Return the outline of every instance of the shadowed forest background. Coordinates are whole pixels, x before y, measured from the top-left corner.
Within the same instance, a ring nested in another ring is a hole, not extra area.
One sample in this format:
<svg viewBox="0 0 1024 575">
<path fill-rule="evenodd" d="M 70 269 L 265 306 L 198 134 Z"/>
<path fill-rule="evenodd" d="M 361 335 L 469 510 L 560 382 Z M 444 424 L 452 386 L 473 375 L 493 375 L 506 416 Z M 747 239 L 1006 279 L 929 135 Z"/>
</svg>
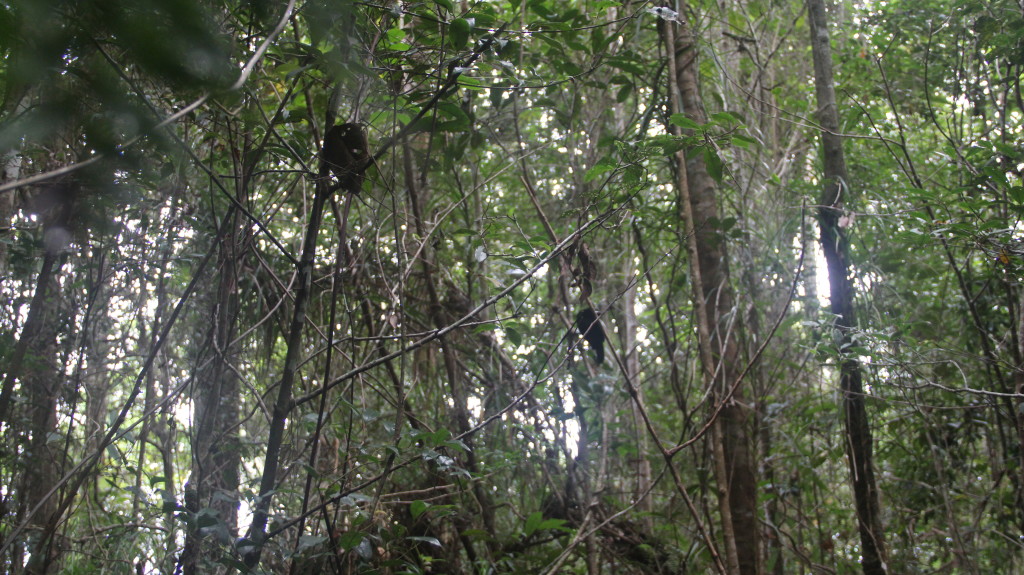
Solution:
<svg viewBox="0 0 1024 575">
<path fill-rule="evenodd" d="M 625 0 L 291 0 L 1 0 L 0 28 L 0 570 L 7 573 L 716 574 L 1024 574 L 1024 95 L 1024 3 L 1014 0 L 677 0 L 676 4 Z"/>
</svg>

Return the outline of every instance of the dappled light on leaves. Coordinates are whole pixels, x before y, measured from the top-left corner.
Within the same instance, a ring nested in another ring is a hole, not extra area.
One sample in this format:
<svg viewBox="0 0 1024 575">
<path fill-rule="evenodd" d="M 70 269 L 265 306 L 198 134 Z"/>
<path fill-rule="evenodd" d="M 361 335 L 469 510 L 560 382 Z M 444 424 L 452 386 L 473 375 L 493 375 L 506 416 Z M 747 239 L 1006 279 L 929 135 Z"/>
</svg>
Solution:
<svg viewBox="0 0 1024 575">
<path fill-rule="evenodd" d="M 815 19 L 820 2 L 651 3 L 604 0 L 366 2 L 235 0 L 13 0 L 0 4 L 0 571 L 15 573 L 698 573 L 1012 573 L 1021 571 L 1024 518 L 1024 234 L 1020 5 L 1006 0 L 824 3 L 824 25 Z"/>
</svg>

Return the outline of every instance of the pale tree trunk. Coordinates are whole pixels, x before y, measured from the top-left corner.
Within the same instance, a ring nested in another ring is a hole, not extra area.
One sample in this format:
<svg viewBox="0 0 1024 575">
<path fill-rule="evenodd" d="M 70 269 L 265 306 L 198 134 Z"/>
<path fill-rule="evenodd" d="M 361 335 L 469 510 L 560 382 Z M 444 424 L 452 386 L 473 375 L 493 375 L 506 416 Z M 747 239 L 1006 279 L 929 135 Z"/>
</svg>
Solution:
<svg viewBox="0 0 1024 575">
<path fill-rule="evenodd" d="M 634 427 L 635 438 L 639 454 L 636 460 L 635 485 L 632 499 L 638 501 L 637 507 L 643 514 L 644 527 L 647 533 L 654 534 L 653 499 L 648 495 L 653 483 L 653 473 L 650 460 L 647 456 L 648 452 L 648 437 L 642 422 L 639 405 L 643 405 L 644 387 L 637 385 L 637 393 L 638 401 L 630 402 Z M 637 296 L 637 286 L 634 280 L 635 266 L 632 258 L 625 258 L 623 276 L 628 283 L 623 290 L 622 305 L 622 325 L 621 329 L 622 355 L 627 378 L 631 381 L 639 383 L 641 379 L 641 370 L 636 338 L 639 324 L 635 312 Z M 626 253 L 632 253 L 632 229 L 623 231 L 623 245 L 630 246 Z"/>
<path fill-rule="evenodd" d="M 848 239 L 840 222 L 849 188 L 844 155 L 839 130 L 838 111 L 835 96 L 829 35 L 823 0 L 807 0 L 811 29 L 818 109 L 818 119 L 822 128 L 822 148 L 824 172 L 822 198 L 818 214 L 821 231 L 820 241 L 827 265 L 830 280 L 831 304 L 839 337 L 838 346 L 842 349 L 852 342 L 852 333 L 857 324 L 853 304 L 854 290 L 850 276 L 850 266 L 848 258 Z M 866 410 L 861 368 L 856 358 L 846 357 L 840 361 L 840 385 L 846 436 L 846 444 L 861 543 L 862 567 L 865 575 L 882 575 L 886 573 L 886 551 L 873 465 L 873 444 Z"/>
<path fill-rule="evenodd" d="M 720 222 L 716 183 L 709 173 L 702 154 L 697 153 L 687 159 L 685 153 L 679 153 L 678 185 L 680 210 L 686 229 L 704 379 L 717 403 L 722 403 L 712 434 L 712 451 L 714 456 L 727 564 L 730 573 L 761 574 L 760 527 L 757 512 L 757 484 L 751 411 L 745 400 L 743 387 L 736 385 L 743 367 L 739 351 L 734 295 L 730 282 L 727 253 L 723 235 L 716 222 Z M 689 25 L 667 22 L 664 27 L 670 51 L 670 63 L 674 68 L 674 82 L 669 82 L 673 112 L 680 111 L 699 124 L 707 123 L 698 83 L 697 48 Z M 682 4 L 679 13 L 684 14 L 687 8 Z"/>
</svg>

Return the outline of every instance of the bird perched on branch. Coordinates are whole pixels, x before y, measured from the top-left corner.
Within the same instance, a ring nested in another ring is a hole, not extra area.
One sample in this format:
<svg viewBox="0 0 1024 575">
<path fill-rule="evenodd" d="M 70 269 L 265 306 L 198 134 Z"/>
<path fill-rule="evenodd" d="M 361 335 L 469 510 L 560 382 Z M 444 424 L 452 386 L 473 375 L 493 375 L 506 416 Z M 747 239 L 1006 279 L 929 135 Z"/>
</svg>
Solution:
<svg viewBox="0 0 1024 575">
<path fill-rule="evenodd" d="M 576 319 L 576 327 L 580 334 L 588 343 L 595 355 L 595 359 L 598 364 L 602 364 L 604 359 L 604 344 L 606 335 L 600 322 L 593 308 L 587 307 L 578 312 Z"/>
<path fill-rule="evenodd" d="M 370 162 L 369 148 L 366 132 L 362 125 L 355 123 L 346 123 L 330 127 L 324 138 L 322 157 L 338 181 L 338 187 L 348 192 L 357 193 L 361 190 L 365 170 Z"/>
</svg>

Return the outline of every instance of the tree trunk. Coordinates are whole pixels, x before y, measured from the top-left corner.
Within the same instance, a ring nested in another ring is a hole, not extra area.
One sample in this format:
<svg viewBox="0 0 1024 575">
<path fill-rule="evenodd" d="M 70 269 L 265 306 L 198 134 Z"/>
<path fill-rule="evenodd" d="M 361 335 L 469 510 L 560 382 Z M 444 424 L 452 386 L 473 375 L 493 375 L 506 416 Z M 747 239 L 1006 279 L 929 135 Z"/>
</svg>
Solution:
<svg viewBox="0 0 1024 575">
<path fill-rule="evenodd" d="M 852 333 L 857 324 L 853 304 L 854 291 L 849 271 L 848 239 L 839 221 L 843 214 L 848 179 L 839 128 L 839 120 L 835 96 L 829 35 L 823 0 L 808 0 L 818 107 L 818 119 L 823 129 L 821 136 L 824 171 L 822 198 L 818 214 L 821 232 L 820 241 L 827 265 L 830 281 L 830 299 L 841 350 L 852 342 Z M 873 467 L 872 438 L 866 411 L 861 369 L 858 361 L 853 356 L 841 359 L 840 376 L 848 460 L 852 479 L 859 532 L 861 541 L 862 567 L 865 575 L 882 575 L 886 573 L 886 553 Z"/>
<path fill-rule="evenodd" d="M 757 510 L 757 481 L 754 463 L 754 440 L 750 422 L 750 410 L 741 387 L 733 388 L 743 368 L 740 358 L 733 290 L 730 283 L 727 253 L 723 235 L 718 226 L 717 187 L 707 168 L 703 155 L 698 153 L 689 158 L 681 152 L 678 157 L 680 209 L 689 239 L 690 262 L 705 384 L 711 387 L 716 403 L 723 403 L 712 434 L 713 450 L 718 460 L 715 467 L 723 534 L 730 572 L 745 574 L 761 574 L 760 532 Z M 665 28 L 675 73 L 671 88 L 673 108 L 679 108 L 689 118 L 700 124 L 707 122 L 698 86 L 697 50 L 690 25 L 667 22 Z M 680 6 L 680 14 L 685 13 L 685 6 Z"/>
<path fill-rule="evenodd" d="M 324 208 L 331 192 L 329 165 L 321 155 L 313 199 L 308 216 L 308 222 L 303 241 L 301 255 L 296 265 L 297 287 L 294 299 L 291 319 L 287 329 L 286 352 L 281 378 L 278 385 L 278 394 L 273 406 L 264 465 L 260 483 L 258 502 L 253 512 L 253 519 L 246 536 L 245 549 L 241 552 L 245 565 L 252 570 L 259 563 L 266 537 L 266 528 L 269 520 L 271 503 L 277 484 L 281 453 L 285 442 L 285 428 L 293 406 L 293 388 L 302 360 L 303 333 L 306 326 L 306 314 L 313 292 L 313 278 L 317 244 L 322 225 Z"/>
<path fill-rule="evenodd" d="M 630 381 L 639 382 L 641 377 L 641 369 L 637 343 L 637 334 L 639 323 L 636 316 L 637 283 L 632 281 L 635 265 L 632 260 L 625 260 L 623 274 L 628 284 L 622 289 L 622 326 L 620 332 L 622 347 L 622 354 L 625 370 Z M 643 426 L 642 419 L 637 402 L 630 402 L 636 444 L 640 455 L 636 458 L 635 481 L 632 499 L 638 501 L 637 507 L 643 514 L 643 526 L 647 533 L 655 533 L 653 517 L 654 509 L 654 500 L 648 494 L 653 484 L 653 473 L 648 453 L 648 437 Z M 629 246 L 631 242 L 632 230 L 625 230 L 623 234 L 623 245 Z M 637 394 L 642 404 L 644 391 L 643 386 L 637 386 Z"/>
<path fill-rule="evenodd" d="M 219 247 L 218 266 L 219 281 L 209 298 L 213 322 L 198 363 L 199 367 L 193 397 L 195 409 L 196 431 L 192 439 L 192 471 L 185 489 L 186 505 L 191 513 L 198 513 L 205 508 L 217 512 L 218 527 L 234 539 L 237 520 L 240 455 L 237 432 L 239 415 L 239 380 L 230 363 L 237 351 L 232 345 L 239 308 L 238 270 L 244 257 L 244 228 L 240 213 L 232 208 L 221 224 L 230 228 L 223 236 Z M 203 545 L 197 530 L 189 529 L 182 554 L 183 573 L 187 575 L 205 572 L 211 568 L 203 565 L 209 560 L 216 560 L 215 552 Z"/>
<path fill-rule="evenodd" d="M 61 319 L 59 307 L 61 297 L 58 279 L 60 272 L 60 247 L 47 245 L 34 298 L 16 351 L 22 351 L 23 355 L 12 362 L 12 370 L 8 375 L 12 390 L 15 377 L 20 384 L 20 392 L 26 399 L 28 441 L 25 454 L 23 484 L 21 490 L 22 509 L 27 513 L 27 522 L 36 533 L 32 537 L 31 557 L 26 567 L 26 573 L 41 574 L 53 571 L 60 554 L 55 539 L 58 522 L 58 497 L 50 493 L 59 480 L 63 443 L 53 436 L 57 431 L 57 400 L 60 395 L 62 380 L 58 357 L 57 341 Z M 54 197 L 59 199 L 51 209 L 44 214 L 44 238 L 66 233 L 66 221 L 71 212 L 71 189 L 61 185 Z"/>
</svg>

